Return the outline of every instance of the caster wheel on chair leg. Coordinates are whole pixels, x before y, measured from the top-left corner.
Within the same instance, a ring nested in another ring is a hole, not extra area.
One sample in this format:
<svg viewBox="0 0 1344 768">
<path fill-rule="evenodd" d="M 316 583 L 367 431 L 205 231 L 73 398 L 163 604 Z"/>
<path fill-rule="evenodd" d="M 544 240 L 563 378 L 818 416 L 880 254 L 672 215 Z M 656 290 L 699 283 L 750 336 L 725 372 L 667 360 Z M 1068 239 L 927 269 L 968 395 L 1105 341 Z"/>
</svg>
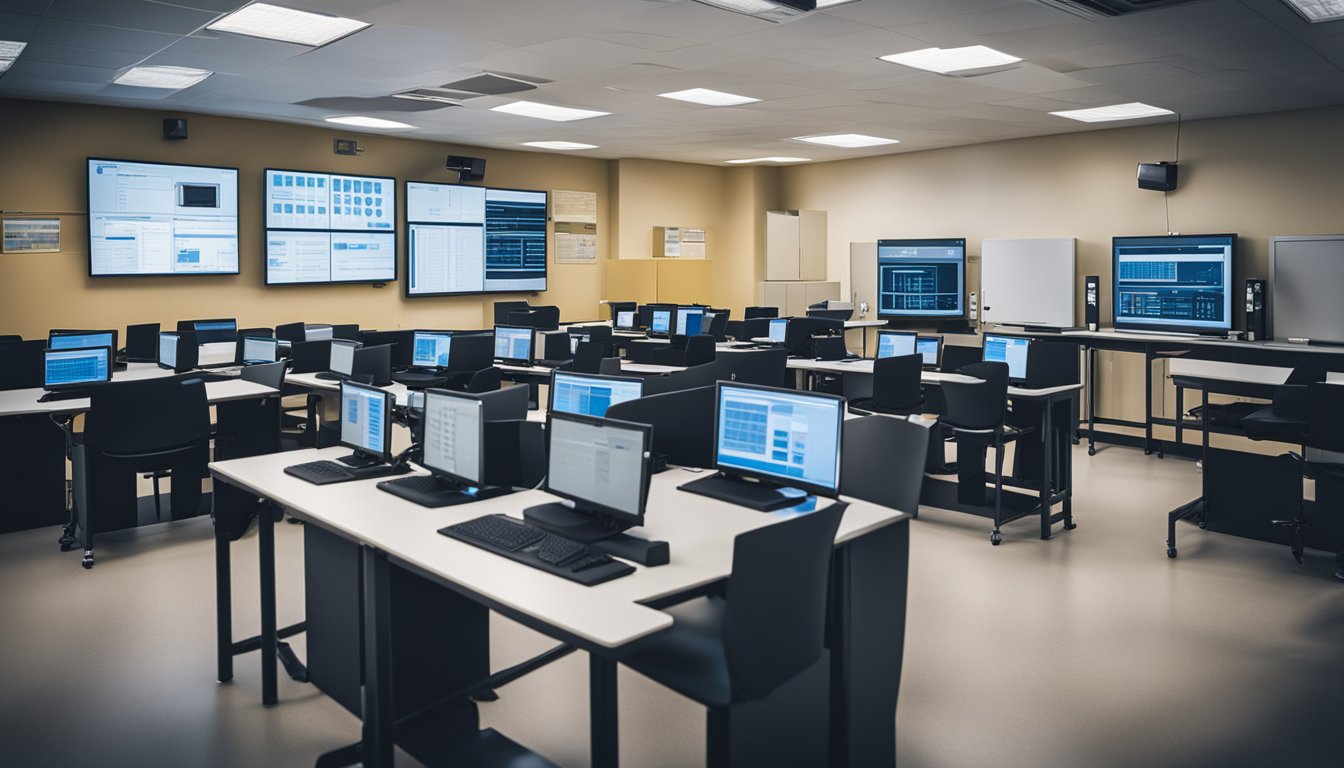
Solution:
<svg viewBox="0 0 1344 768">
<path fill-rule="evenodd" d="M 85 550 L 81 563 L 82 567 L 87 570 L 92 568 L 94 564 L 94 558 L 92 550 Z"/>
<path fill-rule="evenodd" d="M 1093 456 L 1096 454 L 1096 450 L 1095 446 L 1089 446 L 1088 450 L 1088 454 L 1089 456 Z"/>
<path fill-rule="evenodd" d="M 1169 546 L 1167 550 L 1167 554 L 1168 558 L 1177 558 L 1177 548 Z"/>
<path fill-rule="evenodd" d="M 991 533 L 990 540 L 992 545 L 997 546 L 1001 544 L 1002 538 L 1001 534 L 997 531 Z"/>
</svg>

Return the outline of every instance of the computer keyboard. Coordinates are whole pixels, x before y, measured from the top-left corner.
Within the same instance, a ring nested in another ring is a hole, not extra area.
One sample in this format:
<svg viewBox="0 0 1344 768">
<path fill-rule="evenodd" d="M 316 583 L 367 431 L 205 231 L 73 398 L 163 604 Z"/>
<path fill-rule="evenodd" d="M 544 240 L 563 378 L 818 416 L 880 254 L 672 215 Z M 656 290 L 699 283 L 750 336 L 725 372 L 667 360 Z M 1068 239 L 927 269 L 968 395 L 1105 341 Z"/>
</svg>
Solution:
<svg viewBox="0 0 1344 768">
<path fill-rule="evenodd" d="M 323 380 L 340 381 L 344 380 L 347 377 L 327 371 L 315 373 L 315 378 Z"/>
<path fill-rule="evenodd" d="M 450 527 L 454 530 L 464 535 L 510 551 L 516 551 L 540 540 L 547 535 L 544 531 L 526 523 L 516 522 L 500 516 L 484 516 Z"/>
<path fill-rule="evenodd" d="M 633 567 L 592 546 L 549 533 L 539 528 L 503 515 L 487 515 L 438 530 L 440 534 L 477 546 L 516 561 L 589 586 L 635 572 Z"/>
<path fill-rule="evenodd" d="M 354 474 L 349 467 L 333 461 L 321 460 L 284 467 L 285 473 L 316 484 L 323 484 L 341 480 L 353 479 Z"/>
<path fill-rule="evenodd" d="M 379 483 L 380 487 L 391 486 L 419 493 L 431 493 L 444 490 L 444 486 L 434 477 L 430 475 L 409 475 L 404 477 L 392 479 Z"/>
<path fill-rule="evenodd" d="M 536 359 L 538 360 L 534 360 L 534 365 L 539 367 L 556 368 L 572 362 L 568 360 Z"/>
</svg>

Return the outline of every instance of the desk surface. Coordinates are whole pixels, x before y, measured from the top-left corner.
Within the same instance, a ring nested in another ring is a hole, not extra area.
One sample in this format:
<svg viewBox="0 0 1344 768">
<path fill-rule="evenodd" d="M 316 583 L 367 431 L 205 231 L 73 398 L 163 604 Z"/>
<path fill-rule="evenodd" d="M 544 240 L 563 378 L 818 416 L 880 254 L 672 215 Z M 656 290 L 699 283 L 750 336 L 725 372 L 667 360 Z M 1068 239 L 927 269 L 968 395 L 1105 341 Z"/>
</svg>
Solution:
<svg viewBox="0 0 1344 768">
<path fill-rule="evenodd" d="M 301 374 L 287 374 L 285 383 L 306 387 L 311 389 L 329 391 L 339 391 L 341 381 L 319 378 L 316 373 L 303 373 Z M 396 405 L 407 405 L 409 389 L 401 383 L 395 382 L 379 389 L 389 392 L 394 396 Z"/>
<path fill-rule="evenodd" d="M 1193 336 L 1138 332 L 1124 332 L 1111 329 L 1102 329 L 1097 331 L 1066 331 L 1059 334 L 1033 334 L 1034 338 L 1047 339 L 1056 335 L 1068 340 L 1084 339 L 1088 340 L 1143 343 L 1147 342 L 1164 343 L 1182 346 L 1208 346 L 1293 353 L 1337 355 L 1344 355 L 1344 346 L 1330 346 L 1295 344 L 1280 340 L 1260 341 L 1247 341 L 1208 336 Z"/>
<path fill-rule="evenodd" d="M 506 513 L 519 518 L 524 507 L 557 501 L 543 491 L 529 491 L 453 507 L 430 510 L 377 489 L 375 480 L 317 486 L 282 473 L 285 465 L 347 454 L 348 448 L 295 451 L 210 464 L 212 475 L 278 502 L 298 517 L 335 530 L 351 539 L 379 549 L 421 571 L 599 646 L 614 648 L 671 626 L 671 616 L 641 604 L 719 581 L 731 573 L 733 536 L 794 514 L 788 511 L 763 513 L 677 490 L 676 486 L 706 474 L 673 469 L 652 477 L 645 526 L 631 532 L 670 543 L 671 563 L 654 568 L 636 567 L 636 573 L 589 588 L 438 534 L 436 529 L 487 514 Z M 901 512 L 851 499 L 835 541 L 841 543 L 906 518 Z"/>
<path fill-rule="evenodd" d="M 40 388 L 24 389 L 0 391 L 0 416 L 12 416 L 32 414 L 79 413 L 89 410 L 91 404 L 89 398 L 37 402 L 46 392 Z M 206 383 L 206 394 L 210 403 L 256 398 L 274 394 L 276 390 L 257 383 L 237 379 L 227 381 Z M 172 372 L 147 363 L 130 363 L 126 371 L 114 372 L 113 381 L 118 382 L 141 380 L 171 376 Z"/>
<path fill-rule="evenodd" d="M 787 363 L 787 367 L 794 370 L 802 370 L 844 374 L 872 375 L 874 362 L 871 358 L 855 359 L 847 362 L 841 361 L 822 361 L 807 359 L 790 358 Z M 1008 393 L 1011 397 L 1024 398 L 1039 398 L 1081 389 L 1083 385 L 1079 383 L 1054 387 L 1034 389 L 1025 387 L 1009 386 Z M 926 370 L 921 373 L 921 383 L 929 385 L 936 385 L 950 381 L 966 383 L 979 382 L 977 378 L 962 374 Z"/>
<path fill-rule="evenodd" d="M 1176 358 L 1169 361 L 1168 374 L 1170 378 L 1182 377 L 1273 386 L 1282 385 L 1292 372 L 1292 368 L 1225 362 Z M 1328 372 L 1326 381 L 1332 383 L 1344 383 L 1344 372 Z"/>
</svg>

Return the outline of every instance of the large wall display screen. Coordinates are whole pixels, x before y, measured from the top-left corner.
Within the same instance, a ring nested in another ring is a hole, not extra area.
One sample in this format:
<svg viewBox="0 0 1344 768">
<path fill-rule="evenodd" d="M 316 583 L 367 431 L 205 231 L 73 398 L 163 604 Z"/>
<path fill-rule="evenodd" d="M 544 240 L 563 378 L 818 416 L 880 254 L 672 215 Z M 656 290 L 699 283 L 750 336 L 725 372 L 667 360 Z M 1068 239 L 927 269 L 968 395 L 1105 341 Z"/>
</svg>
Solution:
<svg viewBox="0 0 1344 768">
<path fill-rule="evenodd" d="M 547 193 L 543 191 L 505 189 L 422 182 L 406 182 L 407 258 L 405 295 L 415 297 L 494 292 L 542 291 L 546 289 L 547 251 Z"/>
<path fill-rule="evenodd" d="M 1232 325 L 1232 282 L 1236 234 L 1141 237 L 1117 237 L 1113 239 L 1114 317 L 1116 328 L 1206 334 L 1227 333 Z"/>
<path fill-rule="evenodd" d="M 395 178 L 356 176 L 266 168 L 264 201 L 266 226 L 265 249 L 267 285 L 331 283 L 384 282 L 397 279 L 396 240 L 396 183 Z"/>
</svg>

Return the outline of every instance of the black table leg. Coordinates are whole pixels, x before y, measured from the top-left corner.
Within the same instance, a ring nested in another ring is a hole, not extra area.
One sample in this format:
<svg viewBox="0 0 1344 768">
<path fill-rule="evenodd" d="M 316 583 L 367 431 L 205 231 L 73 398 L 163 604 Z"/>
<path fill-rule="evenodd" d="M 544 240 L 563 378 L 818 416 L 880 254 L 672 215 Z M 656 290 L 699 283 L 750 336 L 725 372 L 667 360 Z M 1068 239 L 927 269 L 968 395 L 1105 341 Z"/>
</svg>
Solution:
<svg viewBox="0 0 1344 768">
<path fill-rule="evenodd" d="M 1063 496 L 1064 530 L 1072 530 L 1077 527 L 1072 518 L 1071 500 L 1072 494 L 1072 462 L 1073 454 L 1070 448 L 1066 448 L 1060 459 L 1059 487 Z M 1076 392 L 1070 396 L 1070 410 L 1071 414 L 1077 413 L 1079 405 Z"/>
<path fill-rule="evenodd" d="M 1152 411 L 1152 365 L 1154 358 L 1151 345 L 1145 345 L 1145 415 L 1144 426 L 1145 430 L 1144 441 L 1144 454 L 1149 455 L 1153 453 L 1152 438 L 1153 416 Z"/>
<path fill-rule="evenodd" d="M 369 547 L 363 547 L 364 642 L 365 672 L 362 748 L 365 768 L 380 768 L 393 765 L 394 728 L 391 681 L 391 604 L 390 565 L 386 554 Z"/>
<path fill-rule="evenodd" d="M 1041 527 L 1040 538 L 1044 540 L 1051 538 L 1051 500 L 1053 495 L 1052 486 L 1054 447 L 1055 437 L 1052 433 L 1052 424 L 1053 398 L 1048 398 L 1043 402 L 1042 431 L 1042 443 L 1043 447 L 1040 501 L 1041 506 L 1040 515 Z"/>
<path fill-rule="evenodd" d="M 1175 433 L 1175 441 L 1178 447 L 1183 445 L 1184 405 L 1184 388 L 1178 384 L 1175 386 L 1176 408 Z"/>
<path fill-rule="evenodd" d="M 617 698 L 617 663 L 613 660 L 590 653 L 590 721 L 591 765 L 595 768 L 616 768 L 619 763 L 618 711 Z"/>
<path fill-rule="evenodd" d="M 1089 456 L 1095 455 L 1096 451 L 1095 424 L 1096 385 L 1096 376 L 1095 372 L 1097 351 L 1095 347 L 1088 347 L 1087 352 L 1087 412 L 1088 434 L 1088 452 Z"/>
<path fill-rule="evenodd" d="M 222 683 L 233 679 L 233 650 L 231 608 L 231 581 L 230 542 L 226 533 L 217 525 L 214 530 L 215 546 L 215 553 L 217 644 L 217 681 Z"/>
<path fill-rule="evenodd" d="M 267 503 L 260 511 L 258 518 L 258 537 L 259 553 L 261 623 L 260 644 L 262 672 L 263 704 L 268 705 L 274 704 L 278 701 L 277 682 L 277 647 L 278 641 L 276 611 L 274 531 L 273 506 Z"/>
</svg>

